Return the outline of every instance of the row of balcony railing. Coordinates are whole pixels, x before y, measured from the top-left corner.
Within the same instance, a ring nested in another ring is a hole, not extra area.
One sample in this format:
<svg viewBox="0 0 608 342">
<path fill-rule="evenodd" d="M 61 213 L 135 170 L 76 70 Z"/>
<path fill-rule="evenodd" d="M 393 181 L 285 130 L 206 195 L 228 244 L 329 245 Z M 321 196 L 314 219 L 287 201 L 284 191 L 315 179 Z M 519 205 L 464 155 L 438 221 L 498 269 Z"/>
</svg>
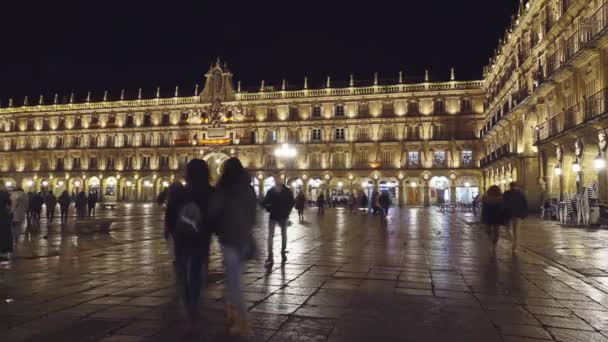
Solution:
<svg viewBox="0 0 608 342">
<path fill-rule="evenodd" d="M 487 166 L 501 159 L 512 155 L 512 153 L 511 148 L 509 144 L 505 144 L 494 151 L 490 153 L 484 157 L 480 159 L 480 166 L 483 167 Z"/>
<path fill-rule="evenodd" d="M 539 69 L 533 76 L 533 88 L 530 93 L 527 88 L 521 89 L 516 93 L 517 99 L 511 109 L 520 103 L 548 80 L 551 76 L 570 63 L 574 57 L 578 55 L 581 50 L 588 48 L 595 39 L 604 32 L 608 24 L 608 2 L 604 2 L 589 18 L 583 18 L 575 24 L 573 32 L 565 39 L 556 42 L 557 49 L 550 55 L 546 58 L 546 69 L 540 64 Z M 573 1 L 564 1 L 565 9 L 569 8 Z M 500 120 L 496 120 L 486 131 L 487 131 Z M 503 118 L 507 113 L 503 113 Z M 525 58 L 529 57 L 526 54 Z"/>
<path fill-rule="evenodd" d="M 606 105 L 608 101 L 608 90 L 606 88 L 584 99 L 582 103 L 573 106 L 564 110 L 560 113 L 551 117 L 536 128 L 536 142 L 539 143 L 545 140 L 549 139 L 594 120 L 605 117 L 607 113 Z"/>
</svg>

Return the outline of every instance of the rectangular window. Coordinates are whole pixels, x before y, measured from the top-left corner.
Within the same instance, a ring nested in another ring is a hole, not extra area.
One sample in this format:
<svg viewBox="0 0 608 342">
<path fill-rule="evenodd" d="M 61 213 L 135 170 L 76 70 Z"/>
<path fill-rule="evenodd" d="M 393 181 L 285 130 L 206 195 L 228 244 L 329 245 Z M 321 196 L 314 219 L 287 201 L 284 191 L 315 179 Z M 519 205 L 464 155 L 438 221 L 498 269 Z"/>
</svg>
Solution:
<svg viewBox="0 0 608 342">
<path fill-rule="evenodd" d="M 61 171 L 65 170 L 64 169 L 64 160 L 63 158 L 60 158 L 56 159 L 56 170 Z"/>
<path fill-rule="evenodd" d="M 314 106 L 312 109 L 312 117 L 315 118 L 320 118 L 321 116 L 321 107 L 319 106 Z"/>
<path fill-rule="evenodd" d="M 346 167 L 345 156 L 345 154 L 340 152 L 341 153 L 336 153 L 334 154 L 333 167 L 335 168 L 342 169 Z"/>
<path fill-rule="evenodd" d="M 277 142 L 278 138 L 278 134 L 276 130 L 275 132 L 274 130 L 269 132 L 269 142 L 273 143 Z"/>
<path fill-rule="evenodd" d="M 445 106 L 443 101 L 441 100 L 436 100 L 434 103 L 434 108 L 435 114 L 444 114 L 445 112 Z"/>
<path fill-rule="evenodd" d="M 408 167 L 412 168 L 419 167 L 420 165 L 419 152 L 417 151 L 411 151 L 413 152 L 408 152 Z"/>
<path fill-rule="evenodd" d="M 79 170 L 81 167 L 81 162 L 80 158 L 73 158 L 73 163 L 72 165 L 74 170 Z"/>
<path fill-rule="evenodd" d="M 445 167 L 446 165 L 446 153 L 443 151 L 436 151 L 435 153 L 434 151 L 434 156 L 433 163 L 434 167 Z"/>
<path fill-rule="evenodd" d="M 385 141 L 391 141 L 395 140 L 396 135 L 395 132 L 395 128 L 393 127 L 384 127 L 382 131 L 382 139 Z"/>
<path fill-rule="evenodd" d="M 365 127 L 361 127 L 357 129 L 357 141 L 361 142 L 365 142 L 370 140 L 369 129 L 370 128 Z"/>
<path fill-rule="evenodd" d="M 310 163 L 309 167 L 313 169 L 319 169 L 322 167 L 321 162 L 321 155 L 318 153 L 312 153 L 310 156 Z"/>
<path fill-rule="evenodd" d="M 337 128 L 335 131 L 335 140 L 338 141 L 345 141 L 345 129 L 343 128 Z"/>
<path fill-rule="evenodd" d="M 73 147 L 79 147 L 81 143 L 80 138 L 81 137 L 73 137 Z"/>
<path fill-rule="evenodd" d="M 311 132 L 311 141 L 316 142 L 322 141 L 321 140 L 322 138 L 321 129 L 312 129 Z"/>
<path fill-rule="evenodd" d="M 414 115 L 419 114 L 419 103 L 417 102 L 409 102 L 408 104 L 407 113 L 410 115 Z"/>
<path fill-rule="evenodd" d="M 168 113 L 164 113 L 162 116 L 162 124 L 165 125 L 170 125 L 170 115 Z"/>
<path fill-rule="evenodd" d="M 385 151 L 381 153 L 381 164 L 386 167 L 390 167 L 393 163 L 393 153 L 391 152 Z"/>
<path fill-rule="evenodd" d="M 473 152 L 470 150 L 463 150 L 461 153 L 462 165 L 465 166 L 472 166 L 473 164 Z"/>
<path fill-rule="evenodd" d="M 461 104 L 461 108 L 460 112 L 463 113 L 471 113 L 472 111 L 472 107 L 471 100 L 469 99 L 462 99 Z"/>
<path fill-rule="evenodd" d="M 343 105 L 339 104 L 341 105 L 336 105 L 335 110 L 335 116 L 338 117 L 344 117 L 345 115 L 345 110 L 344 105 Z"/>
<path fill-rule="evenodd" d="M 362 168 L 366 168 L 369 166 L 369 162 L 368 155 L 366 151 L 360 151 L 355 154 L 355 166 L 358 167 Z"/>
<path fill-rule="evenodd" d="M 94 170 L 98 168 L 98 162 L 96 157 L 90 157 L 89 162 L 89 169 Z"/>
<path fill-rule="evenodd" d="M 115 160 L 113 158 L 109 158 L 107 161 L 107 170 L 114 170 L 115 168 Z"/>
<path fill-rule="evenodd" d="M 56 137 L 56 148 L 62 148 L 64 144 L 64 138 L 62 137 Z"/>
<path fill-rule="evenodd" d="M 132 115 L 128 115 L 126 119 L 126 127 L 133 127 L 134 125 L 134 119 Z"/>
</svg>

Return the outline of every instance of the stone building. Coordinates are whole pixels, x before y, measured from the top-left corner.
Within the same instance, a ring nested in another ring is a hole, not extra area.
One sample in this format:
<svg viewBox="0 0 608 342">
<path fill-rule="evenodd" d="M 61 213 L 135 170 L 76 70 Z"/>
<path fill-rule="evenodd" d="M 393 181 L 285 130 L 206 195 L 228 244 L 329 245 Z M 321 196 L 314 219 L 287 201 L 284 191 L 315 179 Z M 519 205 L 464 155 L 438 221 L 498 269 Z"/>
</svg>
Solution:
<svg viewBox="0 0 608 342">
<path fill-rule="evenodd" d="M 218 61 L 209 68 L 202 91 L 195 90 L 192 96 L 180 96 L 177 87 L 174 96 L 143 99 L 141 89 L 136 99 L 127 99 L 123 91 L 119 99 L 110 99 L 107 93 L 98 102 L 88 95 L 85 101 L 45 99 L 0 108 L 0 172 L 8 188 L 20 186 L 26 190 L 69 191 L 97 189 L 104 201 L 151 200 L 173 181 L 181 181 L 183 165 L 193 157 L 208 160 L 215 179 L 225 158 L 237 155 L 251 172 L 253 185 L 260 195 L 272 185 L 272 174 L 281 173 L 288 185 L 314 199 L 319 194 L 345 196 L 352 192 L 388 191 L 399 205 L 415 205 L 442 202 L 470 202 L 475 194 L 496 183 L 504 188 L 509 181 L 521 182 L 534 208 L 544 198 L 557 197 L 598 181 L 603 200 L 608 200 L 605 160 L 606 97 L 608 4 L 603 0 L 523 0 L 479 81 L 455 81 L 453 69 L 449 82 L 431 82 L 427 74 L 421 82 L 408 82 L 400 71 L 389 81 L 379 79 L 377 73 L 369 83 L 350 80 L 343 85 L 333 84 L 329 76 L 322 87 L 308 87 L 308 79 L 294 87 L 285 83 L 273 86 L 262 83 L 253 91 L 234 82 L 232 72 Z M 294 157 L 282 157 L 276 150 L 296 151 Z"/>
</svg>

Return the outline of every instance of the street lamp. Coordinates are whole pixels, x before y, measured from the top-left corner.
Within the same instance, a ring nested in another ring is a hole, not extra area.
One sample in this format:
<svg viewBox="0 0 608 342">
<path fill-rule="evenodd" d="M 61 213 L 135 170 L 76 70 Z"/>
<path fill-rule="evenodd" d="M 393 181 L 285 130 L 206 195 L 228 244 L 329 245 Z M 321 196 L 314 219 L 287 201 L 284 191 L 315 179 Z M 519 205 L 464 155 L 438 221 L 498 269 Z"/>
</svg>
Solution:
<svg viewBox="0 0 608 342">
<path fill-rule="evenodd" d="M 279 148 L 275 149 L 274 153 L 276 157 L 281 158 L 288 159 L 286 158 L 291 158 L 295 157 L 297 153 L 296 149 L 292 147 L 285 143 L 286 144 L 282 144 Z"/>
<path fill-rule="evenodd" d="M 605 169 L 606 167 L 606 161 L 601 155 L 601 153 L 598 153 L 598 154 L 594 161 L 594 166 L 597 171 L 600 171 Z"/>
<path fill-rule="evenodd" d="M 581 172 L 581 166 L 578 161 L 579 160 L 575 161 L 574 161 L 572 165 L 572 171 L 575 173 L 577 173 Z"/>
<path fill-rule="evenodd" d="M 556 164 L 554 170 L 554 174 L 557 176 L 561 176 L 562 174 L 562 169 L 559 164 Z"/>
</svg>

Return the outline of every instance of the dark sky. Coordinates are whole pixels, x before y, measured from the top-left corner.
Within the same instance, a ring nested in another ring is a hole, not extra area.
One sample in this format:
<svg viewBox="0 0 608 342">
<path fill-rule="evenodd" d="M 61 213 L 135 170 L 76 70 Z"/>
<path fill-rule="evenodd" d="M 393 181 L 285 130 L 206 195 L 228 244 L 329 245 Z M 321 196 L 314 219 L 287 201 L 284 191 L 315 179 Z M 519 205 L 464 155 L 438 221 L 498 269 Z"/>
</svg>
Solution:
<svg viewBox="0 0 608 342">
<path fill-rule="evenodd" d="M 90 89 L 98 99 L 106 88 L 115 99 L 122 88 L 126 88 L 128 97 L 136 96 L 137 88 L 144 87 L 144 97 L 152 97 L 157 86 L 161 86 L 164 95 L 172 94 L 174 87 L 179 84 L 183 94 L 192 92 L 195 83 L 200 83 L 211 62 L 218 56 L 227 61 L 237 80 L 242 80 L 246 87 L 257 88 L 263 78 L 267 84 L 280 85 L 281 79 L 286 78 L 291 86 L 301 87 L 304 75 L 308 76 L 311 87 L 323 83 L 327 74 L 337 81 L 347 81 L 350 73 L 354 72 L 356 80 L 371 80 L 376 70 L 382 79 L 396 78 L 397 72 L 402 69 L 407 76 L 420 78 L 429 67 L 432 80 L 448 79 L 450 66 L 455 66 L 457 79 L 480 79 L 482 70 L 515 11 L 518 0 L 435 0 L 367 1 L 363 2 L 330 0 L 321 1 L 167 1 L 161 2 L 132 0 L 114 1 L 23 1 L 5 1 L 0 17 L 1 47 L 0 52 L 0 97 L 5 107 L 7 97 L 15 97 L 18 105 L 27 94 L 34 103 L 42 92 L 48 100 L 56 92 L 65 95 L 74 90 L 78 98 L 83 98 Z"/>
</svg>

